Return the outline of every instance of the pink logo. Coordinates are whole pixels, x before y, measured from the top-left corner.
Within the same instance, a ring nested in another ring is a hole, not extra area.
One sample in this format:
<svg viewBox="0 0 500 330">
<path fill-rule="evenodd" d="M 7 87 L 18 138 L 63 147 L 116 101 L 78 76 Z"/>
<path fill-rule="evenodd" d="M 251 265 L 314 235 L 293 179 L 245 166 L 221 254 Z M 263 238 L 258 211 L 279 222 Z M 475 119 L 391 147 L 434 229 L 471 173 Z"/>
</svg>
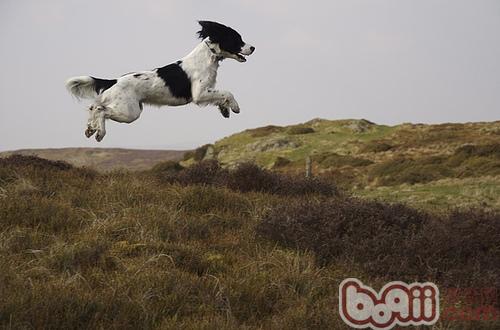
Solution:
<svg viewBox="0 0 500 330">
<path fill-rule="evenodd" d="M 436 323 L 439 318 L 439 291 L 436 285 L 429 282 L 408 284 L 398 281 L 390 282 L 381 289 L 380 293 L 376 293 L 371 287 L 363 285 L 363 283 L 357 279 L 353 278 L 343 280 L 339 287 L 339 310 L 342 320 L 351 327 L 359 329 L 369 328 L 376 329 L 389 329 L 397 325 L 401 326 L 416 325 L 431 325 Z"/>
</svg>

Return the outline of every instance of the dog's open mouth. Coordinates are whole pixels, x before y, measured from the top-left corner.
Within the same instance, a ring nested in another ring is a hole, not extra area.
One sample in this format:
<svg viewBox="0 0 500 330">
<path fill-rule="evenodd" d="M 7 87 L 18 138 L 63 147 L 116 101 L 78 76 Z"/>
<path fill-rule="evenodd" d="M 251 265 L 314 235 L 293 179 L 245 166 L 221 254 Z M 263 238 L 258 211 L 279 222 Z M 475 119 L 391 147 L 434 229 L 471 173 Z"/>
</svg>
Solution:
<svg viewBox="0 0 500 330">
<path fill-rule="evenodd" d="M 238 61 L 242 62 L 246 62 L 246 59 L 244 55 L 240 53 L 236 54 L 236 55 L 238 59 Z"/>
</svg>

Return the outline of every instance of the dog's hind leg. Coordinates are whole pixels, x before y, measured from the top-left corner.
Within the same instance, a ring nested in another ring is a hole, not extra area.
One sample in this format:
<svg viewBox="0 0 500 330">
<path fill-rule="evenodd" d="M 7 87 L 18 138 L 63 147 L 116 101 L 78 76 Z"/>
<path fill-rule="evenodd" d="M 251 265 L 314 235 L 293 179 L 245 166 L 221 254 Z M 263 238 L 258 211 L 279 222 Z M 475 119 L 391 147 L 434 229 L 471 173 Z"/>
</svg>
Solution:
<svg viewBox="0 0 500 330">
<path fill-rule="evenodd" d="M 96 132 L 96 130 L 92 128 L 89 125 L 85 131 L 85 135 L 88 139 L 89 138 Z"/>
<path fill-rule="evenodd" d="M 89 108 L 89 117 L 87 129 L 85 133 L 87 137 L 89 137 L 96 133 L 95 138 L 100 143 L 106 134 L 105 120 L 109 119 L 117 122 L 126 123 L 130 123 L 138 119 L 143 109 L 142 103 L 133 93 L 129 92 L 130 93 L 116 93 L 113 98 L 109 98 L 104 100 L 99 100 Z"/>
<path fill-rule="evenodd" d="M 105 122 L 106 118 L 105 113 L 105 108 L 102 106 L 98 106 L 96 109 L 96 115 L 97 133 L 95 137 L 95 138 L 97 142 L 101 142 L 104 137 L 106 134 Z"/>
<path fill-rule="evenodd" d="M 106 108 L 101 105 L 96 105 L 94 104 L 89 107 L 89 117 L 86 130 L 85 131 L 85 135 L 88 139 L 96 133 L 97 133 L 95 137 L 98 142 L 102 141 L 106 133 L 105 124 L 106 115 L 105 112 Z"/>
<path fill-rule="evenodd" d="M 88 110 L 89 112 L 89 119 L 88 117 L 87 127 L 85 131 L 85 136 L 88 138 L 90 138 L 97 130 L 96 114 L 95 107 L 97 106 L 91 105 L 90 106 Z"/>
<path fill-rule="evenodd" d="M 225 118 L 229 118 L 230 116 L 230 109 L 227 107 L 223 105 L 219 105 L 218 107 L 220 111 L 220 112 L 223 116 Z"/>
</svg>

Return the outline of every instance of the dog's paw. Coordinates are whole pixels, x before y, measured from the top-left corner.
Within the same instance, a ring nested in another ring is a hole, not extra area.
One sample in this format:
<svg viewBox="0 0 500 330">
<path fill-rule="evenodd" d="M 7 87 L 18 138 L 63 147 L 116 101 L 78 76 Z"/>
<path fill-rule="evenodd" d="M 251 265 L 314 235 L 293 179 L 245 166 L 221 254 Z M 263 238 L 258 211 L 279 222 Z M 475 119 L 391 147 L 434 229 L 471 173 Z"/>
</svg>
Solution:
<svg viewBox="0 0 500 330">
<path fill-rule="evenodd" d="M 87 129 L 85 131 L 85 135 L 88 139 L 89 138 L 96 132 L 96 130 L 91 128 L 92 127 L 87 127 Z"/>
<path fill-rule="evenodd" d="M 240 113 L 240 108 L 238 104 L 234 99 L 230 104 L 230 108 L 233 113 Z"/>
<path fill-rule="evenodd" d="M 228 108 L 224 106 L 220 105 L 219 108 L 220 112 L 224 118 L 228 118 L 230 117 L 230 113 L 229 108 Z"/>
<path fill-rule="evenodd" d="M 96 134 L 95 138 L 97 142 L 101 142 L 106 134 L 106 131 L 102 130 L 98 130 L 97 134 Z"/>
<path fill-rule="evenodd" d="M 225 96 L 223 106 L 228 108 L 234 113 L 238 113 L 240 112 L 240 108 L 233 94 L 229 92 L 224 92 L 226 93 Z"/>
</svg>

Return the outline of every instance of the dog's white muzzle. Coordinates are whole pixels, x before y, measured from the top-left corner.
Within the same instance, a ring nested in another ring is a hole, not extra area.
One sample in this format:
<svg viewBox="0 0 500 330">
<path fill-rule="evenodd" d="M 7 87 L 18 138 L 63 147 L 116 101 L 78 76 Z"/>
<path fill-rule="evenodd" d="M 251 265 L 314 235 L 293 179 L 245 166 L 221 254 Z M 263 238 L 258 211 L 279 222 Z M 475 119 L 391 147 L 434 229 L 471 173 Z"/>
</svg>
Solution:
<svg viewBox="0 0 500 330">
<path fill-rule="evenodd" d="M 245 56 L 251 55 L 254 52 L 255 48 L 255 47 L 249 44 L 245 44 L 241 49 L 241 50 L 237 55 L 236 61 L 237 60 L 240 62 L 245 62 L 246 60 Z"/>
</svg>

